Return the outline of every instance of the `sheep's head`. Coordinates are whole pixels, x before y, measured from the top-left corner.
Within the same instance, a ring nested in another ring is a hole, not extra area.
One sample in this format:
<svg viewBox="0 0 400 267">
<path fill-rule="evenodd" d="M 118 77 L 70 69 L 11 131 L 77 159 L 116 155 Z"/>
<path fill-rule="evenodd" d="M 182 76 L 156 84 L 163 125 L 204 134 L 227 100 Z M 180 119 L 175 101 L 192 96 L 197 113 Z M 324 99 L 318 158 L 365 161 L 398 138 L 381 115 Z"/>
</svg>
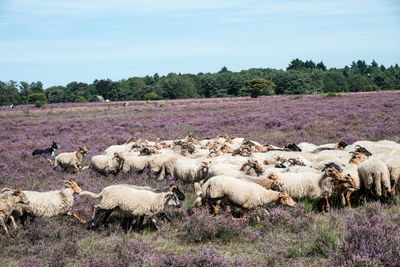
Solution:
<svg viewBox="0 0 400 267">
<path fill-rule="evenodd" d="M 231 147 L 226 144 L 224 144 L 221 148 L 220 150 L 224 153 L 232 153 L 232 151 L 233 151 Z"/>
<path fill-rule="evenodd" d="M 206 175 L 207 176 L 209 169 L 211 166 L 211 161 L 205 162 L 207 161 L 203 161 L 201 164 L 200 170 L 203 175 L 202 175 L 204 179 Z"/>
<path fill-rule="evenodd" d="M 89 152 L 87 148 L 85 146 L 81 146 L 80 148 L 79 146 L 78 152 L 80 152 L 82 154 L 87 154 Z"/>
<path fill-rule="evenodd" d="M 342 140 L 343 141 L 341 141 L 337 144 L 335 148 L 338 150 L 342 150 L 348 146 L 348 143 Z"/>
<path fill-rule="evenodd" d="M 331 177 L 336 180 L 343 180 L 343 176 L 341 174 L 336 168 L 330 167 L 329 168 L 325 168 L 325 174 L 327 177 Z"/>
<path fill-rule="evenodd" d="M 351 160 L 350 158 L 349 163 L 357 164 L 358 165 L 362 163 L 363 161 L 367 159 L 367 157 L 363 154 L 359 152 L 350 152 L 352 155 Z"/>
<path fill-rule="evenodd" d="M 293 207 L 297 205 L 296 204 L 295 201 L 286 193 L 283 192 L 279 193 L 279 200 L 278 200 L 280 204 Z"/>
<path fill-rule="evenodd" d="M 165 202 L 166 206 L 180 207 L 181 205 L 181 203 L 176 195 L 172 192 L 166 192 L 165 197 Z"/>
<path fill-rule="evenodd" d="M 265 147 L 258 145 L 257 144 L 255 148 L 256 152 L 262 152 L 263 153 L 268 151 L 269 150 Z"/>
<path fill-rule="evenodd" d="M 257 174 L 258 175 L 262 174 L 264 171 L 264 169 L 261 163 L 256 160 L 254 160 L 253 162 L 252 160 L 251 166 L 255 171 Z"/>
<path fill-rule="evenodd" d="M 114 154 L 114 158 L 118 159 L 119 160 L 125 159 L 123 157 L 123 153 L 121 152 L 115 152 Z"/>
<path fill-rule="evenodd" d="M 26 196 L 25 193 L 24 194 L 21 190 L 17 189 L 16 189 L 11 191 L 12 196 L 13 196 L 17 199 L 17 203 L 28 204 L 29 204 L 29 201 Z"/>
<path fill-rule="evenodd" d="M 277 175 L 273 173 L 272 173 L 267 176 L 268 179 L 272 180 L 271 190 L 278 191 L 283 191 L 283 183 Z"/>
<path fill-rule="evenodd" d="M 333 162 L 330 162 L 324 165 L 326 166 L 320 171 L 324 172 L 326 169 L 333 168 L 340 172 L 344 171 L 343 170 L 340 166 Z"/>
<path fill-rule="evenodd" d="M 137 142 L 137 139 L 134 137 L 132 137 L 128 139 L 125 144 L 127 144 Z"/>
<path fill-rule="evenodd" d="M 371 154 L 365 147 L 360 147 L 362 146 L 357 145 L 355 151 L 356 152 L 357 152 L 364 154 L 367 158 L 368 157 L 372 156 L 372 152 Z"/>
<path fill-rule="evenodd" d="M 82 190 L 76 183 L 77 182 L 75 182 L 71 180 L 67 181 L 64 182 L 64 187 L 72 189 L 74 193 L 78 194 L 83 191 Z"/>
<path fill-rule="evenodd" d="M 302 151 L 301 148 L 300 148 L 294 143 L 289 143 L 291 144 L 287 144 L 285 147 L 285 149 L 289 150 L 290 151 L 300 152 Z"/>
<path fill-rule="evenodd" d="M 140 154 L 138 155 L 142 156 L 146 156 L 152 154 L 151 150 L 149 148 L 145 147 L 144 148 L 140 150 Z"/>
<path fill-rule="evenodd" d="M 177 199 L 182 201 L 185 200 L 185 196 L 183 192 L 181 192 L 179 188 L 177 187 L 179 186 L 174 185 L 170 185 L 170 187 L 168 191 L 166 192 L 173 193 L 177 198 Z"/>
</svg>

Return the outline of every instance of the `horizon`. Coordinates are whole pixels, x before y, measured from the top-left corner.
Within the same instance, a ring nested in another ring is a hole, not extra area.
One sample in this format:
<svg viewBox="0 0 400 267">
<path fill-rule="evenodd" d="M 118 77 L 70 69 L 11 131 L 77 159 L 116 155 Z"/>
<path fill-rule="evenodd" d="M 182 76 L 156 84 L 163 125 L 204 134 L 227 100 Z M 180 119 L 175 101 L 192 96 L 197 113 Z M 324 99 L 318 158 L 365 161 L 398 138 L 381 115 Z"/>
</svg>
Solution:
<svg viewBox="0 0 400 267">
<path fill-rule="evenodd" d="M 285 69 L 292 59 L 312 60 L 316 63 L 321 61 L 329 68 L 342 68 L 350 65 L 352 61 L 363 60 L 369 64 L 374 60 L 380 65 L 387 67 L 400 63 L 400 3 L 395 1 L 294 1 L 286 0 L 278 3 L 271 1 L 205 1 L 197 2 L 177 0 L 166 3 L 159 1 L 132 1 L 120 0 L 111 2 L 105 1 L 71 1 L 64 3 L 55 3 L 49 0 L 37 1 L 0 1 L 0 29 L 2 36 L 0 47 L 0 81 L 16 80 L 30 82 L 41 81 L 44 88 L 67 84 L 73 81 L 91 83 L 95 80 L 108 79 L 115 81 L 136 77 L 152 76 L 156 73 L 162 76 L 172 72 L 185 74 L 214 73 L 225 67 L 234 72 L 255 68 Z"/>
</svg>

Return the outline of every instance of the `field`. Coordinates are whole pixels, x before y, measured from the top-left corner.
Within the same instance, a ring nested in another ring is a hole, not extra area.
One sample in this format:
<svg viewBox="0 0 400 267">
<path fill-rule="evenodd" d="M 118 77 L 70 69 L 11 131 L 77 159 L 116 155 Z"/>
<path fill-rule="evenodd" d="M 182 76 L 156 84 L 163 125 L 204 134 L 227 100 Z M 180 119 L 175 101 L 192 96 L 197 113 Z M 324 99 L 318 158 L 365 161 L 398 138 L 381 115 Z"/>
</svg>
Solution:
<svg viewBox="0 0 400 267">
<path fill-rule="evenodd" d="M 0 187 L 17 187 L 23 189 L 44 191 L 60 189 L 64 180 L 73 179 L 85 190 L 98 192 L 107 185 L 118 183 L 148 185 L 160 188 L 172 183 L 171 179 L 159 182 L 151 173 L 136 174 L 132 173 L 105 177 L 88 170 L 79 175 L 64 174 L 60 169 L 53 170 L 44 157 L 33 158 L 31 154 L 34 149 L 48 147 L 54 139 L 61 146 L 57 153 L 74 151 L 83 144 L 90 150 L 84 159 L 86 164 L 93 155 L 101 154 L 110 145 L 123 143 L 132 136 L 148 140 L 182 138 L 193 132 L 198 138 L 213 137 L 222 132 L 280 146 L 289 143 L 309 142 L 319 144 L 344 140 L 351 143 L 357 140 L 377 140 L 386 139 L 400 142 L 400 92 L 367 93 L 347 94 L 334 97 L 315 95 L 260 97 L 256 99 L 244 98 L 200 99 L 141 102 L 132 102 L 125 108 L 122 102 L 74 104 L 52 104 L 40 109 L 28 106 L 0 110 Z M 192 209 L 194 198 L 192 185 L 179 184 L 188 197 L 182 208 L 170 212 L 171 222 L 162 222 L 160 232 L 149 227 L 137 232 L 125 233 L 118 224 L 96 231 L 91 231 L 71 217 L 63 217 L 44 219 L 39 218 L 25 227 L 20 227 L 15 238 L 8 239 L 2 232 L 0 236 L 0 265 L 23 266 L 113 266 L 117 265 L 128 266 L 277 266 L 335 265 L 356 266 L 400 266 L 400 204 L 384 205 L 374 202 L 352 209 L 333 209 L 327 216 L 313 210 L 310 201 L 301 202 L 296 208 L 271 207 L 269 217 L 256 209 L 246 221 L 233 221 L 229 215 L 213 216 L 206 210 Z M 73 210 L 84 218 L 89 219 L 94 201 L 76 195 Z M 261 223 L 255 220 L 256 215 L 261 215 Z"/>
</svg>

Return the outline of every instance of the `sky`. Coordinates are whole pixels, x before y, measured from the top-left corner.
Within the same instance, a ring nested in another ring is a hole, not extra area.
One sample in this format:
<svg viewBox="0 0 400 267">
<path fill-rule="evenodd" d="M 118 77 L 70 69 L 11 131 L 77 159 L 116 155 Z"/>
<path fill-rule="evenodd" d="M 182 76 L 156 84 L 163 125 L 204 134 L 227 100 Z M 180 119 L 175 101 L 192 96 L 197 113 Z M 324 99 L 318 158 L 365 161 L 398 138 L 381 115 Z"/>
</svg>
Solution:
<svg viewBox="0 0 400 267">
<path fill-rule="evenodd" d="M 121 80 L 136 76 L 141 77 L 154 74 L 165 75 L 171 72 L 180 73 L 218 72 L 224 65 L 233 72 L 251 68 L 268 68 L 285 69 L 291 60 L 295 58 L 317 62 L 323 61 L 326 66 L 341 68 L 360 58 L 368 63 L 374 59 L 380 64 L 388 66 L 400 63 L 400 0 L 282 0 L 278 1 L 262 0 L 110 0 L 0 0 L 0 81 L 41 81 L 47 87 L 66 84 L 73 81 L 91 83 L 96 79 Z"/>
</svg>

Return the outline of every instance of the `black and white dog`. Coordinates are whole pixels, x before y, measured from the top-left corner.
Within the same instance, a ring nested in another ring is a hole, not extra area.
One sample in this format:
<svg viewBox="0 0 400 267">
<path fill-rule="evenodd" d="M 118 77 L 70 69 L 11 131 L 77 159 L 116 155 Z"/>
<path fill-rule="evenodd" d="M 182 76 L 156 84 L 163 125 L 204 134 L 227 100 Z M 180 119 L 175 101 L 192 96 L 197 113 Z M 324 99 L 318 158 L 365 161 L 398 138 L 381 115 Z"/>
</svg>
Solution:
<svg viewBox="0 0 400 267">
<path fill-rule="evenodd" d="M 51 147 L 44 149 L 35 149 L 32 154 L 33 156 L 38 155 L 40 155 L 45 154 L 43 155 L 51 154 L 51 156 L 54 156 L 55 151 L 59 148 L 58 144 L 57 143 L 53 141 L 52 145 L 51 146 Z"/>
</svg>

